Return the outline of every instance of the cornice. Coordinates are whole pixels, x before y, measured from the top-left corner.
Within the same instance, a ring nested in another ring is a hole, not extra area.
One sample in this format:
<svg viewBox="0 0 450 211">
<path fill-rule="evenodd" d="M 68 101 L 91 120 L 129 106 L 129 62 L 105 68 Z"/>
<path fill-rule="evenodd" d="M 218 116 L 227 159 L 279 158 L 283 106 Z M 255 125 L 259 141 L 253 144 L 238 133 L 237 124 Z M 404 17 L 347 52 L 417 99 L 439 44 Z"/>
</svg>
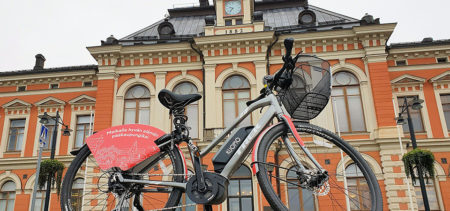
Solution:
<svg viewBox="0 0 450 211">
<path fill-rule="evenodd" d="M 392 72 L 405 71 L 425 70 L 440 69 L 449 69 L 450 67 L 450 63 L 441 64 L 436 63 L 436 64 L 417 65 L 398 66 L 392 66 L 388 67 L 388 71 Z"/>
<path fill-rule="evenodd" d="M 354 33 L 359 36 L 363 36 L 367 34 L 386 33 L 388 34 L 387 38 L 388 37 L 392 34 L 397 24 L 398 23 L 389 23 L 385 24 L 378 24 L 362 26 L 354 26 L 353 29 Z"/>
<path fill-rule="evenodd" d="M 0 86 L 12 86 L 23 85 L 38 84 L 56 82 L 82 81 L 87 79 L 92 80 L 96 79 L 96 71 L 82 71 L 74 72 L 70 72 L 62 72 L 54 73 L 36 74 L 13 76 L 2 77 L 2 79 L 0 82 Z"/>
<path fill-rule="evenodd" d="M 202 37 L 198 37 L 194 38 L 195 43 L 199 46 L 206 45 L 224 43 L 230 43 L 243 42 L 257 40 L 271 40 L 274 38 L 274 34 L 273 30 L 268 32 L 263 32 L 243 33 L 241 34 L 223 35 L 208 36 Z"/>
<path fill-rule="evenodd" d="M 0 93 L 0 97 L 5 97 L 22 96 L 37 95 L 44 94 L 48 95 L 49 94 L 70 93 L 77 92 L 82 92 L 97 91 L 97 87 L 78 87 L 76 88 L 67 88 L 51 89 L 39 90 L 35 90 L 20 92 L 15 92 L 17 91 L 12 92 L 8 92 Z"/>
</svg>

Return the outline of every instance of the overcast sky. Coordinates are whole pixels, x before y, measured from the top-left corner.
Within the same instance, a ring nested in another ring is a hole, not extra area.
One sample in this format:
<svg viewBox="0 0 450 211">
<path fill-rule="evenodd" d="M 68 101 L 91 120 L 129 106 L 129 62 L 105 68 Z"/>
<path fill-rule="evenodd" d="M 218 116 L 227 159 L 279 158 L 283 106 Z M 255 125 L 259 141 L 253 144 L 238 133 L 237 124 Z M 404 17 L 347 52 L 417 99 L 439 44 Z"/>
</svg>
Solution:
<svg viewBox="0 0 450 211">
<path fill-rule="evenodd" d="M 104 40 L 110 35 L 120 38 L 139 30 L 163 18 L 168 9 L 176 5 L 188 3 L 198 3 L 195 0 L 60 0 L 2 0 L 0 7 L 0 71 L 31 69 L 34 65 L 35 60 L 34 56 L 39 53 L 43 54 L 47 59 L 45 67 L 54 67 L 84 65 L 96 63 L 85 47 L 100 45 L 100 40 Z M 389 41 L 390 43 L 419 41 L 426 37 L 431 37 L 435 39 L 450 39 L 450 19 L 448 15 L 450 4 L 450 0 L 430 0 L 424 1 L 411 0 L 309 0 L 309 4 L 359 19 L 366 13 L 380 18 L 382 23 L 399 23 Z"/>
</svg>

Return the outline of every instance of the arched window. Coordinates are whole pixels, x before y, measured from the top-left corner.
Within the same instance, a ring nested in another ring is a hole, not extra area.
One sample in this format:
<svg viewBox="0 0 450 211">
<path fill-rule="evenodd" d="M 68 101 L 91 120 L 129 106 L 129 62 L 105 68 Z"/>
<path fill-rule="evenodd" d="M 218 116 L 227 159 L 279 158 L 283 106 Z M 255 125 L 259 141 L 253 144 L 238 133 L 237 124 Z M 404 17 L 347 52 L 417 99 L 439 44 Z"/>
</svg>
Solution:
<svg viewBox="0 0 450 211">
<path fill-rule="evenodd" d="M 250 86 L 248 81 L 242 76 L 235 75 L 228 78 L 224 81 L 222 89 L 223 91 L 222 96 L 223 94 L 223 118 L 224 122 L 223 123 L 225 127 L 230 126 L 236 118 L 246 107 L 246 102 L 250 100 Z M 250 115 L 246 119 L 241 122 L 240 126 L 251 125 L 250 119 Z"/>
<path fill-rule="evenodd" d="M 434 179 L 430 178 L 429 179 L 424 179 L 425 181 L 425 187 L 428 199 L 430 210 L 434 211 L 436 210 L 440 210 L 437 194 L 434 183 Z M 418 178 L 419 178 L 419 173 L 418 175 L 417 169 L 414 169 L 415 178 L 414 183 L 413 183 L 416 196 L 417 206 L 418 204 L 418 210 L 425 210 L 425 208 L 421 191 L 420 182 Z M 425 178 L 425 174 L 424 177 Z"/>
<path fill-rule="evenodd" d="M 150 91 L 146 87 L 141 85 L 137 85 L 128 90 L 125 95 L 124 118 L 124 124 L 150 124 Z"/>
<path fill-rule="evenodd" d="M 8 211 L 12 211 L 14 210 L 15 194 L 16 186 L 15 182 L 11 181 L 7 181 L 7 182 L 3 184 L 1 188 L 0 199 L 0 210 Z"/>
<path fill-rule="evenodd" d="M 241 165 L 239 169 L 232 175 L 228 189 L 228 210 L 239 211 L 252 211 L 253 209 L 252 186 L 251 173 L 249 169 L 245 166 Z"/>
<path fill-rule="evenodd" d="M 190 127 L 189 133 L 191 138 L 198 138 L 199 130 L 199 122 L 198 107 L 199 109 L 198 101 L 196 101 L 186 106 L 185 111 L 185 115 L 188 117 L 187 126 Z M 173 90 L 174 93 L 179 94 L 197 94 L 198 90 L 196 86 L 191 83 L 187 82 L 183 82 L 183 83 L 178 84 Z"/>
<path fill-rule="evenodd" d="M 334 73 L 332 83 L 333 85 L 332 94 L 334 114 L 334 120 L 336 131 L 339 123 L 339 128 L 341 132 L 357 132 L 366 131 L 364 116 L 360 92 L 359 82 L 357 78 L 352 74 L 348 72 L 339 72 L 335 74 Z"/>
<path fill-rule="evenodd" d="M 82 205 L 83 193 L 84 179 L 80 178 L 73 180 L 72 192 L 71 195 L 71 199 L 72 207 L 76 209 L 74 210 L 82 210 Z"/>
<path fill-rule="evenodd" d="M 314 211 L 315 209 L 315 198 L 312 191 L 300 187 L 298 176 L 296 172 L 298 171 L 296 166 L 295 166 L 291 168 L 290 168 L 287 174 L 287 182 L 289 209 L 291 211 Z"/>
<path fill-rule="evenodd" d="M 355 163 L 352 163 L 346 167 L 345 172 L 347 178 L 348 194 L 350 205 L 351 210 L 370 210 L 371 205 L 370 194 L 369 190 L 368 185 L 362 173 L 358 167 Z"/>
</svg>

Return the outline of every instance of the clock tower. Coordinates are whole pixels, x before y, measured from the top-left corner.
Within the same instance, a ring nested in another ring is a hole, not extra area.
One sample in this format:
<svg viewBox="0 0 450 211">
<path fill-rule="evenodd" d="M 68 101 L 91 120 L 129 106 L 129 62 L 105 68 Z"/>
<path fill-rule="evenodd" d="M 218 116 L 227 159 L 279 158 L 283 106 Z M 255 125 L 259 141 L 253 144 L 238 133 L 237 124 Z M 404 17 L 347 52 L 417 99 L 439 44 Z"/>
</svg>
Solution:
<svg viewBox="0 0 450 211">
<path fill-rule="evenodd" d="M 214 26 L 205 26 L 205 35 L 207 36 L 225 34 L 230 34 L 245 33 L 259 31 L 263 31 L 264 27 L 264 23 L 262 20 L 262 14 L 260 18 L 261 21 L 256 20 L 254 17 L 254 0 L 214 0 L 216 18 Z"/>
</svg>

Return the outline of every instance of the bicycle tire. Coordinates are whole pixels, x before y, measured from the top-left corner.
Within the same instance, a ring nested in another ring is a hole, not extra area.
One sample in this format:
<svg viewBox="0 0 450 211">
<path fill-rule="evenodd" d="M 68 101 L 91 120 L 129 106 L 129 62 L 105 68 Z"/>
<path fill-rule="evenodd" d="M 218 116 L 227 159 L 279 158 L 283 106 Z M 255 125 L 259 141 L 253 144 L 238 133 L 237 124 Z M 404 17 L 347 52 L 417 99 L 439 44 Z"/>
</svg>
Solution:
<svg viewBox="0 0 450 211">
<path fill-rule="evenodd" d="M 79 210 L 80 206 L 79 202 L 79 198 L 72 200 L 72 193 L 80 190 L 76 190 L 74 186 L 74 181 L 78 178 L 86 178 L 86 186 L 82 196 L 85 201 L 81 205 L 86 210 L 112 210 L 116 208 L 118 200 L 114 197 L 117 196 L 111 192 L 107 192 L 107 186 L 110 186 L 103 175 L 109 175 L 115 172 L 114 170 L 103 171 L 98 167 L 88 147 L 84 145 L 70 165 L 66 173 L 63 181 L 60 199 L 60 203 L 62 211 L 70 211 Z M 156 176 L 148 175 L 148 179 L 157 180 L 166 177 L 171 181 L 183 182 L 184 166 L 179 150 L 175 147 L 171 150 L 167 147 L 161 150 L 161 156 L 149 169 L 146 173 L 154 175 L 163 171 L 171 171 L 163 173 L 167 175 Z M 152 185 L 147 185 L 140 190 L 145 191 L 149 191 L 141 193 L 140 202 L 144 210 L 157 210 L 177 206 L 180 200 L 183 190 L 176 188 L 170 188 Z M 129 191 L 130 197 L 126 202 L 119 206 L 121 209 L 128 210 L 133 206 L 134 195 Z M 92 173 L 85 174 L 86 159 L 88 159 L 88 170 L 92 170 Z M 124 178 L 127 173 L 123 172 Z M 164 209 L 167 210 L 175 210 L 173 209 Z"/>
<path fill-rule="evenodd" d="M 257 150 L 257 159 L 255 165 L 258 165 L 257 178 L 263 193 L 273 210 L 302 210 L 299 206 L 303 208 L 308 207 L 314 209 L 318 206 L 322 210 L 347 210 L 347 203 L 345 197 L 332 194 L 348 194 L 350 209 L 358 208 L 364 210 L 379 211 L 383 209 L 383 205 L 381 193 L 379 185 L 374 173 L 361 155 L 348 143 L 333 133 L 325 129 L 304 122 L 294 121 L 294 125 L 301 136 L 305 133 L 312 137 L 312 141 L 305 141 L 306 146 L 325 170 L 327 170 L 330 177 L 328 181 L 329 187 L 328 197 L 311 195 L 309 199 L 304 197 L 314 191 L 300 186 L 299 180 L 290 180 L 289 177 L 292 178 L 292 172 L 296 173 L 296 166 L 283 168 L 282 162 L 275 163 L 272 171 L 268 173 L 268 163 L 275 161 L 275 156 L 282 157 L 287 157 L 284 165 L 290 164 L 294 163 L 292 157 L 289 153 L 275 155 L 272 150 L 276 150 L 274 144 L 282 143 L 281 150 L 277 153 L 283 153 L 285 143 L 276 141 L 289 131 L 288 127 L 284 124 L 279 124 L 268 130 L 262 138 Z M 346 193 L 342 180 L 344 179 L 348 182 L 358 181 L 364 185 L 364 181 L 359 177 L 345 177 L 341 174 L 338 174 L 339 170 L 337 165 L 340 159 L 340 155 L 339 148 L 350 157 L 351 161 L 345 163 L 350 165 L 352 162 L 356 164 L 367 183 L 367 186 L 361 186 L 366 191 L 362 191 L 348 186 Z M 295 141 L 291 141 L 295 151 L 300 158 L 303 165 L 314 172 L 312 162 L 308 162 L 307 157 Z M 327 154 L 325 144 L 321 143 L 324 146 L 314 145 L 319 141 L 314 141 L 318 139 L 333 146 Z M 325 159 L 335 156 L 332 166 L 327 169 L 328 165 L 324 165 Z M 296 196 L 300 201 L 290 200 L 291 194 L 294 200 L 297 192 L 300 196 Z M 277 192 L 284 186 L 284 194 Z M 367 190 L 370 194 L 370 202 L 368 202 L 368 195 Z M 337 181 L 338 176 L 342 181 Z M 271 175 L 275 172 L 275 176 Z"/>
</svg>

